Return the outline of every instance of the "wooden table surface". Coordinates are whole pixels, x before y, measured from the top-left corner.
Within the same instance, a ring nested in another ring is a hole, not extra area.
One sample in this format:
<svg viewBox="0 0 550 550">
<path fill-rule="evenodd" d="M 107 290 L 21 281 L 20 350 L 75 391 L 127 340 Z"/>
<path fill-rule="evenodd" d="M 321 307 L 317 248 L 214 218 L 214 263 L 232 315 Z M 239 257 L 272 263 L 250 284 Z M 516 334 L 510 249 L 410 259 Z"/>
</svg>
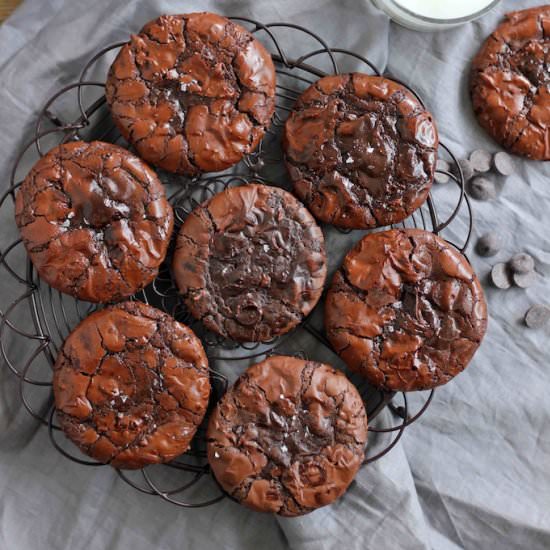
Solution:
<svg viewBox="0 0 550 550">
<path fill-rule="evenodd" d="M 0 0 L 0 22 L 7 18 L 16 7 L 20 4 L 21 0 Z"/>
</svg>

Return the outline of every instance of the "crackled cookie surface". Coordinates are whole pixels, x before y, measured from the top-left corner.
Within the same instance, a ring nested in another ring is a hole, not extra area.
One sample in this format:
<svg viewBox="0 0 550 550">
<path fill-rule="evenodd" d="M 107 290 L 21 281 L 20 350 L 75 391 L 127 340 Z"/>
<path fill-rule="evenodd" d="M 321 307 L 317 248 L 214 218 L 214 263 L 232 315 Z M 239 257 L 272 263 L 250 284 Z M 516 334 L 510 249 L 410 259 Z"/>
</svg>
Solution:
<svg viewBox="0 0 550 550">
<path fill-rule="evenodd" d="M 509 13 L 505 21 L 490 35 L 473 61 L 471 76 L 471 93 L 474 111 L 480 123 L 494 139 L 512 152 L 538 160 L 550 160 L 550 72 L 548 68 L 550 61 L 550 5 Z"/>
<path fill-rule="evenodd" d="M 406 218 L 426 200 L 433 181 L 438 143 L 438 133 L 432 117 L 406 88 L 389 79 L 356 73 L 324 77 L 316 82 L 301 95 L 285 125 L 284 140 L 285 160 L 297 194 L 319 220 L 344 228 L 371 228 L 399 222 Z"/>
<path fill-rule="evenodd" d="M 36 163 L 22 184 L 16 198 L 15 213 L 16 221 L 28 253 L 41 278 L 57 290 L 91 302 L 113 302 L 125 299 L 144 287 L 154 279 L 165 256 L 173 226 L 173 214 L 160 181 L 156 175 L 144 162 L 121 147 L 103 142 L 72 142 L 55 147 Z"/>
<path fill-rule="evenodd" d="M 308 210 L 292 195 L 279 188 L 257 184 L 250 184 L 225 190 L 195 209 L 184 222 L 179 232 L 173 264 L 173 271 L 177 285 L 190 312 L 209 329 L 225 337 L 240 341 L 265 341 L 291 330 L 310 312 L 320 298 L 326 275 L 326 267 L 323 234 Z"/>
<path fill-rule="evenodd" d="M 132 469 L 169 461 L 186 451 L 206 411 L 210 390 L 207 359 L 200 341 L 190 329 L 159 310 L 139 302 L 125 302 L 93 313 L 78 325 L 65 342 L 55 362 L 53 384 L 58 421 L 65 434 L 85 453 L 99 461 L 120 468 Z"/>
<path fill-rule="evenodd" d="M 480 283 L 465 257 L 442 239 L 427 231 L 410 229 L 386 231 L 370 234 L 363 238 L 345 258 L 342 266 L 336 273 L 328 293 L 325 309 L 325 323 L 327 335 L 334 348 L 350 367 L 366 377 L 373 385 L 387 390 L 402 391 L 428 389 L 446 383 L 465 368 L 480 344 L 487 327 L 487 308 Z"/>
<path fill-rule="evenodd" d="M 135 146 L 140 156 L 165 170 L 192 175 L 205 171 L 218 171 L 227 168 L 255 149 L 269 124 L 275 108 L 275 69 L 269 53 L 247 30 L 225 18 L 211 13 L 194 13 L 183 15 L 164 15 L 150 22 L 121 49 L 110 70 L 106 85 L 106 95 L 114 120 L 124 137 Z"/>
<path fill-rule="evenodd" d="M 323 364 L 284 356 L 274 356 L 249 368 L 219 402 L 210 419 L 207 433 L 208 443 L 208 458 L 214 474 L 224 490 L 241 503 L 256 510 L 290 516 L 305 514 L 330 503 L 343 494 L 352 481 L 364 458 L 364 450 L 367 437 L 367 418 L 363 403 L 357 390 L 343 373 Z"/>
</svg>

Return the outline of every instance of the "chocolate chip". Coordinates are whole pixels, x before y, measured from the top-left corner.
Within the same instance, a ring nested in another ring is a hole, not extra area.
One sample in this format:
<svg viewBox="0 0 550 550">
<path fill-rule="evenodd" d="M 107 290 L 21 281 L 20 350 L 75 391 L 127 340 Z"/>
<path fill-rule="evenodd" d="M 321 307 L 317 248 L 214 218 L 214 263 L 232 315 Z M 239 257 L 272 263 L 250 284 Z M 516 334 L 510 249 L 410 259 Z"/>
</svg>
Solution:
<svg viewBox="0 0 550 550">
<path fill-rule="evenodd" d="M 535 271 L 531 271 L 524 273 L 513 273 L 513 280 L 515 285 L 521 288 L 528 288 L 532 286 L 536 283 L 537 275 Z"/>
<path fill-rule="evenodd" d="M 488 172 L 491 168 L 492 159 L 492 155 L 487 151 L 479 149 L 472 152 L 469 159 L 472 167 L 475 172 L 484 173 Z"/>
<path fill-rule="evenodd" d="M 493 182 L 486 178 L 481 176 L 477 176 L 470 181 L 468 185 L 468 194 L 473 198 L 477 200 L 483 201 L 494 200 L 497 195 L 496 188 Z"/>
<path fill-rule="evenodd" d="M 525 316 L 525 324 L 530 328 L 536 329 L 546 327 L 550 322 L 550 306 L 542 304 L 538 304 L 531 307 L 527 312 Z"/>
<path fill-rule="evenodd" d="M 514 162 L 512 158 L 508 153 L 504 152 L 499 152 L 494 155 L 493 163 L 495 169 L 501 176 L 508 176 L 512 175 L 515 171 L 515 166 Z"/>
<path fill-rule="evenodd" d="M 510 260 L 509 265 L 513 272 L 518 273 L 526 273 L 535 270 L 535 261 L 533 257 L 525 253 L 521 253 L 516 255 Z"/>
<path fill-rule="evenodd" d="M 457 163 L 462 170 L 463 177 L 465 182 L 467 182 L 474 176 L 474 171 L 470 162 L 468 159 L 458 159 Z M 453 172 L 457 177 L 461 177 L 457 165 L 453 165 Z"/>
<path fill-rule="evenodd" d="M 258 157 L 258 158 L 251 159 L 250 164 L 250 168 L 252 172 L 259 172 L 265 168 L 265 162 L 262 158 Z"/>
<path fill-rule="evenodd" d="M 498 263 L 493 266 L 491 273 L 491 280 L 495 287 L 502 289 L 509 289 L 512 285 L 512 281 L 509 270 L 507 264 L 503 263 Z"/>
<path fill-rule="evenodd" d="M 496 255 L 500 251 L 502 244 L 502 239 L 497 233 L 493 232 L 489 232 L 481 236 L 478 240 L 476 244 L 476 251 L 480 256 L 489 257 Z"/>
<path fill-rule="evenodd" d="M 449 174 L 441 173 L 441 171 L 448 172 L 450 171 L 450 166 L 448 162 L 443 159 L 438 159 L 436 165 L 436 171 L 434 177 L 434 182 L 443 184 L 448 182 L 450 178 Z"/>
</svg>

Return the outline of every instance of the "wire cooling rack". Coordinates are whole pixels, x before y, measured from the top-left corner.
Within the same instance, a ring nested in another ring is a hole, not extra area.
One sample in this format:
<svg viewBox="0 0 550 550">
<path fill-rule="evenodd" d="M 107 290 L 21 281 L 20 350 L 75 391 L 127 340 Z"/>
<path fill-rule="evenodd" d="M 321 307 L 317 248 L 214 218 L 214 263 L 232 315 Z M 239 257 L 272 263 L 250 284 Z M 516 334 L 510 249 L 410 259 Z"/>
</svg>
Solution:
<svg viewBox="0 0 550 550">
<path fill-rule="evenodd" d="M 99 306 L 82 302 L 58 292 L 41 282 L 25 252 L 21 238 L 16 238 L 0 252 L 0 265 L 9 275 L 2 280 L 15 298 L 10 304 L 0 304 L 0 352 L 7 368 L 18 378 L 20 400 L 29 413 L 46 427 L 53 447 L 66 457 L 80 465 L 93 467 L 104 466 L 85 457 L 61 435 L 55 421 L 51 376 L 53 363 L 65 338 L 76 324 Z M 246 157 L 232 172 L 191 178 L 159 172 L 175 212 L 175 236 L 180 225 L 195 206 L 227 187 L 258 181 L 288 188 L 280 146 L 281 129 L 299 94 L 320 76 L 354 70 L 376 75 L 382 74 L 370 60 L 352 51 L 329 47 L 321 37 L 306 28 L 288 23 L 264 24 L 244 17 L 232 17 L 235 21 L 247 27 L 270 49 L 277 71 L 276 109 L 272 125 L 257 151 Z M 13 200 L 28 167 L 54 145 L 76 139 L 109 141 L 128 147 L 112 122 L 103 93 L 104 81 L 88 79 L 92 72 L 105 71 L 117 51 L 126 41 L 104 47 L 86 63 L 77 81 L 62 88 L 50 98 L 38 116 L 33 137 L 21 151 L 13 167 L 9 188 L 0 198 L 0 208 L 10 210 L 13 220 Z M 184 309 L 169 271 L 173 249 L 173 242 L 156 281 L 134 297 L 162 309 L 193 328 L 202 339 L 210 361 L 210 373 L 213 390 L 209 410 L 227 389 L 229 376 L 234 377 L 250 364 L 275 353 L 293 354 L 306 358 L 317 349 L 323 358 L 332 351 L 322 329 L 322 300 L 302 325 L 289 334 L 264 344 L 246 344 L 229 341 L 209 332 Z M 202 424 L 188 452 L 170 463 L 132 472 L 116 470 L 120 478 L 140 492 L 159 497 L 182 507 L 202 507 L 216 503 L 227 496 L 211 476 L 206 457 L 205 423 Z M 381 458 L 395 446 L 408 426 L 421 416 L 432 400 L 433 390 L 427 394 L 421 407 L 411 415 L 407 395 L 373 389 L 361 378 L 352 374 L 351 378 L 363 396 L 369 418 L 370 438 L 365 465 Z M 442 221 L 431 193 L 426 203 L 398 227 L 422 227 L 439 234 L 459 216 L 466 216 L 466 232 L 462 244 L 450 243 L 464 253 L 472 233 L 472 211 L 464 190 L 464 177 L 455 157 L 448 147 L 441 143 L 439 155 L 454 165 L 452 172 L 444 172 L 455 185 L 456 204 Z M 323 225 L 330 260 L 333 252 L 342 256 L 349 247 L 351 238 L 358 240 L 365 231 L 345 231 Z M 396 425 L 376 428 L 371 423 L 386 406 L 399 418 Z M 13 355 L 14 341 L 23 342 L 28 353 Z M 303 53 L 288 52 L 283 44 L 302 44 Z M 407 87 L 423 103 L 418 94 L 398 78 L 385 74 Z M 334 267 L 340 262 L 335 258 Z"/>
</svg>

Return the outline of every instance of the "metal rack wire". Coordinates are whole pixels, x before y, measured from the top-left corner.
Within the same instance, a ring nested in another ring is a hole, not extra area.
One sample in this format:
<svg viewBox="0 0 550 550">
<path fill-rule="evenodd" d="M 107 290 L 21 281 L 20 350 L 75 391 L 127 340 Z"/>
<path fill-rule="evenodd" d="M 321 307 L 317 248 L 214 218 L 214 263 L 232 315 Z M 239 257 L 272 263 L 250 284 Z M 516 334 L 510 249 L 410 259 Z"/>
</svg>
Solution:
<svg viewBox="0 0 550 550">
<path fill-rule="evenodd" d="M 51 385 L 51 370 L 60 346 L 73 327 L 98 306 L 82 302 L 54 290 L 40 281 L 29 259 L 24 257 L 22 240 L 18 237 L 0 252 L 0 267 L 8 272 L 3 284 L 13 285 L 14 300 L 9 304 L 3 304 L 0 313 L 0 353 L 8 369 L 19 379 L 19 397 L 27 411 L 47 428 L 53 447 L 66 457 L 79 464 L 94 467 L 103 465 L 78 455 L 76 449 L 58 434 Z M 276 110 L 271 127 L 257 151 L 247 157 L 230 173 L 201 176 L 190 179 L 160 172 L 174 210 L 177 229 L 195 206 L 214 194 L 230 186 L 257 181 L 283 186 L 287 184 L 281 161 L 280 130 L 298 95 L 316 79 L 330 73 L 340 73 L 340 65 L 353 63 L 355 70 L 378 75 L 382 74 L 371 61 L 355 52 L 329 47 L 321 37 L 304 27 L 287 23 L 264 24 L 247 18 L 233 17 L 235 21 L 246 26 L 271 49 L 277 72 Z M 22 166 L 25 161 L 40 156 L 53 145 L 76 139 L 112 141 L 127 146 L 111 121 L 102 90 L 104 81 L 87 80 L 89 73 L 126 42 L 120 42 L 103 48 L 86 63 L 77 81 L 62 88 L 48 100 L 38 117 L 33 136 L 16 159 L 11 175 L 9 187 L 0 198 L 0 208 L 13 209 L 14 197 L 23 177 Z M 156 280 L 135 297 L 162 309 L 193 328 L 203 341 L 211 364 L 212 397 L 210 408 L 228 388 L 228 378 L 217 366 L 224 362 L 237 370 L 275 353 L 292 353 L 306 357 L 304 349 L 295 350 L 295 343 L 307 338 L 330 351 L 330 346 L 318 320 L 321 303 L 299 328 L 288 335 L 263 344 L 244 344 L 226 340 L 207 331 L 187 313 L 179 299 L 168 268 L 174 243 Z M 121 479 L 142 493 L 154 495 L 182 507 L 201 507 L 216 503 L 226 496 L 210 474 L 205 451 L 205 424 L 199 428 L 189 452 L 169 464 L 147 468 L 137 472 L 117 471 Z M 395 446 L 408 426 L 420 417 L 428 407 L 434 394 L 432 389 L 419 411 L 412 415 L 406 393 L 401 394 L 402 406 L 393 405 L 397 394 L 375 390 L 362 379 L 352 376 L 365 400 L 370 425 L 369 432 L 392 436 L 365 459 L 365 464 L 378 460 Z M 472 211 L 464 190 L 464 180 L 461 169 L 450 149 L 440 143 L 440 154 L 454 164 L 454 171 L 446 173 L 458 188 L 457 204 L 445 220 L 440 221 L 432 194 L 424 205 L 399 226 L 421 227 L 439 234 L 464 211 L 468 221 L 463 245 L 452 244 L 463 252 L 467 246 L 472 232 Z M 278 33 L 300 33 L 313 44 L 313 48 L 299 55 L 289 56 Z M 19 337 L 32 347 L 29 355 L 15 359 L 9 352 L 9 341 Z M 372 421 L 387 407 L 400 419 L 395 426 L 374 427 Z M 77 115 L 73 120 L 59 104 L 71 96 Z M 323 231 L 348 242 L 348 232 L 324 225 Z M 31 323 L 23 329 L 14 319 L 22 307 Z M 94 88 L 102 93 L 96 98 L 86 98 Z M 418 93 L 409 89 L 423 103 Z M 47 148 L 44 141 L 53 141 Z"/>
</svg>

